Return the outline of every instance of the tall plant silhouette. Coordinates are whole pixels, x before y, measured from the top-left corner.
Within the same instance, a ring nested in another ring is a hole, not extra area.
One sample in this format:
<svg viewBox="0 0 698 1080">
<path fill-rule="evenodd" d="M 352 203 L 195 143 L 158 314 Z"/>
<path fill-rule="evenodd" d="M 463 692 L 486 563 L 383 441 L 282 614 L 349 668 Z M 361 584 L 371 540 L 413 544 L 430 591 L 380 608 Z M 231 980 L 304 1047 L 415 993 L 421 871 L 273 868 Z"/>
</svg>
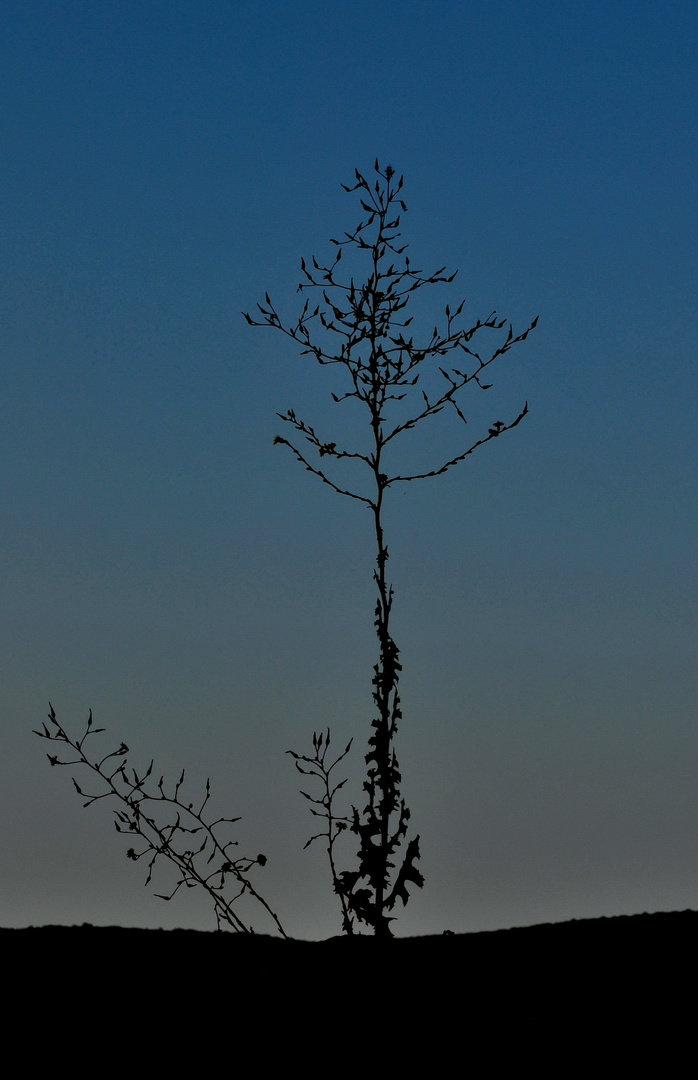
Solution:
<svg viewBox="0 0 698 1080">
<path fill-rule="evenodd" d="M 401 666 L 391 627 L 393 589 L 385 573 L 389 555 L 383 520 L 386 493 L 399 485 L 444 474 L 483 445 L 517 426 L 529 410 L 526 403 L 511 422 L 494 421 L 485 434 L 445 461 L 419 471 L 391 471 L 387 459 L 398 439 L 449 407 L 465 426 L 467 422 L 458 397 L 468 387 L 488 391 L 482 375 L 491 364 L 527 338 L 538 318 L 519 334 L 494 312 L 466 328 L 458 326 L 465 302 L 452 311 L 447 304 L 443 326 L 415 341 L 406 310 L 415 293 L 430 286 L 452 282 L 457 274 L 447 275 L 445 266 L 427 276 L 412 266 L 400 238 L 400 213 L 407 210 L 401 195 L 403 182 L 389 165 L 384 170 L 375 162 L 376 179 L 371 184 L 357 169 L 353 186 L 342 185 L 346 193 L 358 192 L 364 216 L 352 231 L 330 241 L 337 251 L 327 266 L 312 258 L 311 268 L 301 259 L 302 280 L 298 291 L 320 291 L 315 306 L 308 297 L 296 322 L 284 324 L 268 294 L 258 308 L 261 317 L 243 313 L 249 324 L 279 330 L 322 366 L 335 365 L 343 369 L 344 387 L 332 396 L 335 403 L 354 401 L 364 410 L 370 433 L 367 444 L 358 449 L 345 448 L 326 438 L 292 409 L 278 416 L 292 429 L 291 439 L 277 434 L 274 442 L 289 448 L 299 463 L 335 492 L 363 504 L 371 515 L 376 543 L 373 577 L 378 592 L 374 617 L 379 651 L 373 677 L 374 715 L 366 758 L 365 805 L 343 820 L 359 840 L 356 869 L 336 872 L 333 851 L 337 820 L 331 808 L 332 795 L 319 736 L 314 735 L 314 758 L 294 754 L 297 766 L 302 760 L 327 786 L 318 812 L 328 820 L 328 845 L 334 885 L 342 904 L 345 931 L 352 932 L 354 919 L 372 928 L 377 937 L 391 936 L 392 911 L 398 899 L 407 904 L 409 883 L 421 887 L 424 880 L 416 865 L 420 855 L 418 835 L 407 841 L 410 812 L 403 797 L 395 740 L 402 715 L 398 687 Z M 367 486 L 352 486 L 334 466 L 356 463 L 367 470 Z M 368 266 L 361 281 L 342 269 L 353 259 L 342 260 L 344 254 L 364 259 Z M 484 335 L 495 333 L 498 343 L 486 352 L 476 351 Z M 428 380 L 435 374 L 439 380 L 435 391 Z"/>
</svg>

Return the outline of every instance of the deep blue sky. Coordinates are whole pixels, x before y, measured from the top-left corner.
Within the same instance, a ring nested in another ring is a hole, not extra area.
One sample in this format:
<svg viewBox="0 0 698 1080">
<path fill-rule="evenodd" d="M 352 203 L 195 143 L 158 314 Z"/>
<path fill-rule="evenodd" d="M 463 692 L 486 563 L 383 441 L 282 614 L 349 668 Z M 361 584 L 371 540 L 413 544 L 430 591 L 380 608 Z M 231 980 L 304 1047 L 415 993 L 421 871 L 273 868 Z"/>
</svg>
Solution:
<svg viewBox="0 0 698 1080">
<path fill-rule="evenodd" d="M 325 937 L 339 928 L 321 854 L 300 850 L 312 827 L 286 749 L 308 749 L 312 732 L 330 723 L 339 744 L 356 737 L 350 794 L 358 801 L 374 658 L 371 525 L 361 507 L 332 495 L 271 442 L 290 406 L 331 434 L 335 383 L 277 334 L 248 328 L 239 314 L 269 292 L 287 319 L 298 311 L 299 257 L 329 254 L 328 240 L 358 221 L 357 200 L 339 187 L 378 158 L 405 175 L 403 234 L 419 267 L 459 269 L 458 279 L 419 306 L 425 329 L 462 297 L 473 320 L 495 308 L 520 326 L 540 315 L 536 334 L 492 371 L 494 390 L 473 404 L 473 426 L 512 415 L 527 398 L 531 415 L 446 477 L 396 493 L 386 513 L 405 713 L 398 748 L 427 883 L 400 921 L 400 933 L 458 932 L 570 918 L 692 907 L 698 903 L 696 465 L 696 217 L 698 12 L 689 2 L 362 2 L 55 3 L 24 1 L 0 13 L 2 126 L 0 384 L 2 832 L 0 922 L 11 927 L 53 922 L 213 928 L 204 897 L 165 905 L 143 889 L 141 870 L 124 860 L 105 805 L 82 811 L 66 774 L 51 769 L 32 735 L 52 700 L 60 719 L 78 733 L 90 706 L 114 747 L 124 738 L 137 765 L 155 757 L 161 771 L 211 778 L 222 812 L 242 815 L 241 846 L 266 853 L 268 893 L 293 936 Z M 434 426 L 425 454 L 451 455 L 453 431 Z"/>
</svg>

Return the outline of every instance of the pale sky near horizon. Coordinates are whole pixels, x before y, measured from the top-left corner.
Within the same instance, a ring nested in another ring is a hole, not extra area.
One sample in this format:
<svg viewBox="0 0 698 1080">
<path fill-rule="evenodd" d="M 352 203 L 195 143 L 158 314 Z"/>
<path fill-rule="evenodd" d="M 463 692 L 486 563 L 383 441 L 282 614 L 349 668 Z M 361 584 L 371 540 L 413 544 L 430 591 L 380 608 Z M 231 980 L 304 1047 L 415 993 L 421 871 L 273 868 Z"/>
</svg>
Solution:
<svg viewBox="0 0 698 1080">
<path fill-rule="evenodd" d="M 282 426 L 275 413 L 292 408 L 332 436 L 336 384 L 278 334 L 249 328 L 241 317 L 269 292 L 287 319 L 299 310 L 299 259 L 330 254 L 329 239 L 356 224 L 361 209 L 340 187 L 379 159 L 405 176 L 403 232 L 414 265 L 459 271 L 455 282 L 421 302 L 415 320 L 428 334 L 448 301 L 474 320 L 495 309 L 520 329 L 539 314 L 536 333 L 491 370 L 492 391 L 463 405 L 475 429 L 530 405 L 525 421 L 444 477 L 396 492 L 386 508 L 396 641 L 401 650 L 403 719 L 397 748 L 426 881 L 397 923 L 400 935 L 460 931 L 698 906 L 696 463 L 696 207 L 698 11 L 689 2 L 383 2 L 77 2 L 66 5 L 28 0 L 0 12 L 3 159 L 0 227 L 3 249 L 0 390 L 2 803 L 0 925 L 91 924 L 215 928 L 205 899 L 192 893 L 167 905 L 143 887 L 144 874 L 125 859 L 106 804 L 82 810 L 66 772 L 48 768 L 44 747 L 32 734 L 52 702 L 61 721 L 78 734 L 91 707 L 110 748 L 127 741 L 134 761 L 173 776 L 186 766 L 196 792 L 209 775 L 221 813 L 241 815 L 240 848 L 270 860 L 257 879 L 291 935 L 313 939 L 340 931 L 321 851 L 301 851 L 313 827 L 286 749 L 309 750 L 312 732 L 330 725 L 338 746 L 355 739 L 349 796 L 359 803 L 374 657 L 371 533 L 363 507 L 333 495 L 271 442 Z M 424 453 L 451 456 L 453 431 L 435 426 Z"/>
</svg>

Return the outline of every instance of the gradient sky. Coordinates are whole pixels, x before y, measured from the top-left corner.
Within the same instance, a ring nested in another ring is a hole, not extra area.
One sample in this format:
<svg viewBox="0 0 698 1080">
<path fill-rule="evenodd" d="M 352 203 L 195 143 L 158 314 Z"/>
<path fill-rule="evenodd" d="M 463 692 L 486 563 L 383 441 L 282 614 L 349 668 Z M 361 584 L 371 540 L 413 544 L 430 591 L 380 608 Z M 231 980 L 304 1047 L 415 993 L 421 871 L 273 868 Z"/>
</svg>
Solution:
<svg viewBox="0 0 698 1080">
<path fill-rule="evenodd" d="M 320 370 L 278 334 L 249 328 L 241 316 L 269 291 L 286 319 L 298 312 L 299 259 L 329 254 L 328 239 L 357 223 L 359 204 L 340 187 L 378 158 L 405 175 L 403 235 L 419 268 L 460 271 L 419 306 L 428 332 L 448 301 L 474 320 L 495 308 L 520 328 L 539 314 L 537 332 L 492 370 L 494 388 L 473 406 L 473 427 L 512 417 L 527 399 L 531 415 L 446 476 L 393 494 L 386 516 L 404 715 L 398 750 L 427 882 L 399 922 L 399 934 L 463 932 L 566 919 L 696 907 L 698 900 L 696 464 L 696 219 L 698 11 L 693 3 L 546 0 L 314 2 L 25 2 L 4 4 L 0 18 L 2 110 L 2 318 L 0 322 L 1 812 L 2 926 L 78 923 L 215 928 L 205 897 L 191 893 L 166 905 L 143 887 L 144 874 L 125 859 L 105 803 L 83 811 L 65 771 L 49 769 L 44 746 L 32 734 L 53 702 L 60 720 L 77 735 L 91 706 L 109 749 L 126 740 L 133 760 L 174 776 L 186 765 L 195 794 L 210 775 L 220 813 L 241 814 L 240 848 L 270 860 L 258 881 L 293 937 L 323 938 L 340 930 L 321 850 L 301 851 L 313 827 L 286 749 L 309 750 L 312 732 L 330 725 L 339 745 L 355 737 L 349 794 L 359 802 L 374 654 L 371 520 L 360 505 L 333 495 L 271 442 L 288 407 L 333 433 L 335 373 Z M 451 456 L 453 431 L 433 425 L 425 455 Z"/>
</svg>

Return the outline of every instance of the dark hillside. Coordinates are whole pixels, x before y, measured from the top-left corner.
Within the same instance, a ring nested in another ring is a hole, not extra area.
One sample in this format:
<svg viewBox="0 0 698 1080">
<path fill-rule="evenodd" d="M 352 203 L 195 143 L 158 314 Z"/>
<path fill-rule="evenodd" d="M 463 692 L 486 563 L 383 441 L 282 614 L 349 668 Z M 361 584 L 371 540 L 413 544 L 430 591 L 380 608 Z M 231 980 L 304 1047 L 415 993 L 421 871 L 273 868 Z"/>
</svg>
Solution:
<svg viewBox="0 0 698 1080">
<path fill-rule="evenodd" d="M 44 1019 L 37 1029 L 57 1048 L 84 1037 L 123 1047 L 140 1031 L 149 1055 L 157 1052 L 169 1060 L 200 1052 L 212 1064 L 230 1054 L 279 1054 L 282 1047 L 305 1056 L 335 1050 L 369 1057 L 379 1053 L 377 1030 L 387 1031 L 379 1061 L 385 1065 L 392 1053 L 405 1064 L 414 1057 L 424 1062 L 452 1051 L 510 1058 L 537 1045 L 541 1053 L 562 1037 L 583 1052 L 603 1038 L 641 1048 L 645 1041 L 671 1032 L 672 1041 L 693 1030 L 696 1008 L 694 962 L 698 932 L 698 912 L 689 911 L 575 921 L 482 933 L 379 941 L 371 937 L 337 938 L 322 942 L 287 941 L 263 936 L 82 926 L 0 930 L 5 973 L 21 1015 Z"/>
</svg>

